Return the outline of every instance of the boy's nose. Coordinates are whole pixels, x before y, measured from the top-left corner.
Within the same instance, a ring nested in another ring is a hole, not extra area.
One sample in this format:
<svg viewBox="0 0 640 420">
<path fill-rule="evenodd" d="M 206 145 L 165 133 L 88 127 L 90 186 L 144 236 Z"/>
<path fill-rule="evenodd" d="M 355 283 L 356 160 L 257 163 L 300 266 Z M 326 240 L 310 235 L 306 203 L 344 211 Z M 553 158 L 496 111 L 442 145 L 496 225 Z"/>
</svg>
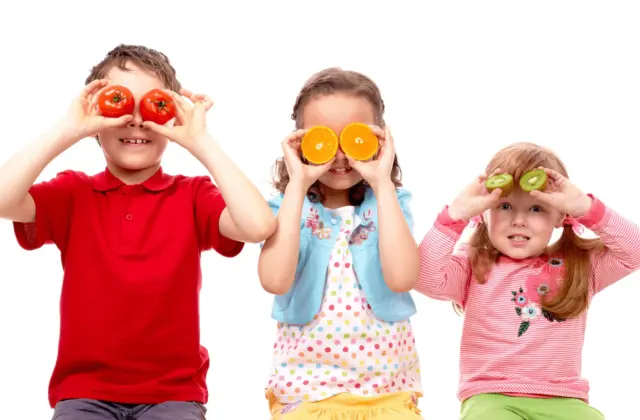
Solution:
<svg viewBox="0 0 640 420">
<path fill-rule="evenodd" d="M 143 128 L 143 120 L 139 111 L 138 105 L 137 104 L 132 115 L 133 116 L 132 120 L 128 123 L 128 126 L 132 128 L 136 127 L 139 128 Z"/>
</svg>

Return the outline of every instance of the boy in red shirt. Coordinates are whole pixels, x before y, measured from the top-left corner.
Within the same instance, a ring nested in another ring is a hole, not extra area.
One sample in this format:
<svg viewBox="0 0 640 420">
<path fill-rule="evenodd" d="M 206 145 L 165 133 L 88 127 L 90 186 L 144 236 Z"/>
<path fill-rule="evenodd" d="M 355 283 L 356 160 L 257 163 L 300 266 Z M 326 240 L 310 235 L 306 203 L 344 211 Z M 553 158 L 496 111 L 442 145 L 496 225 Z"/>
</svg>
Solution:
<svg viewBox="0 0 640 420">
<path fill-rule="evenodd" d="M 142 46 L 122 45 L 109 52 L 103 61 L 93 68 L 83 91 L 72 105 L 66 117 L 50 131 L 18 153 L 0 169 L 0 217 L 14 221 L 16 238 L 23 248 L 31 251 L 50 243 L 59 247 L 64 273 L 60 309 L 60 331 L 58 355 L 48 391 L 54 420 L 101 420 L 105 419 L 172 420 L 204 419 L 207 399 L 206 375 L 210 363 L 207 351 L 199 342 L 199 292 L 201 284 L 200 253 L 211 248 L 227 258 L 239 255 L 245 242 L 258 243 L 270 236 L 275 228 L 275 219 L 264 198 L 207 132 L 205 114 L 212 104 L 208 97 L 183 90 L 166 55 Z M 92 176 L 76 171 L 65 171 L 48 181 L 33 185 L 40 173 L 55 157 L 80 140 L 96 135 L 106 159 L 106 170 Z M 161 159 L 169 140 L 185 148 L 206 167 L 218 185 L 214 185 L 208 176 L 188 177 L 163 173 Z M 174 123 L 161 126 L 141 118 L 138 99 L 155 88 L 170 90 L 178 109 Z M 117 118 L 100 117 L 96 100 L 104 87 L 121 84 L 131 90 L 136 102 L 133 114 Z"/>
</svg>

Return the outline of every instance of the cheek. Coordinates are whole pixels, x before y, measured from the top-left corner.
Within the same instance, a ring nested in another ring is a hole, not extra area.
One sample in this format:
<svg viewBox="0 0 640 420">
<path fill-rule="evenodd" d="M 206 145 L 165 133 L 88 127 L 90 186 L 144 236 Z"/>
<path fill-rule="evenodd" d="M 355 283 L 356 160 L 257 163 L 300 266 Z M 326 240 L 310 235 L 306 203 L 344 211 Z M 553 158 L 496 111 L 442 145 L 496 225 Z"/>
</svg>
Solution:
<svg viewBox="0 0 640 420">
<path fill-rule="evenodd" d="M 490 231 L 496 231 L 501 230 L 508 226 L 509 224 L 507 213 L 503 211 L 495 210 L 489 210 L 484 214 L 484 218 L 487 222 L 488 227 Z"/>
<path fill-rule="evenodd" d="M 550 217 L 546 216 L 539 216 L 532 219 L 530 223 L 530 228 L 536 232 L 542 235 L 551 235 L 553 232 L 556 224 L 556 220 Z"/>
</svg>

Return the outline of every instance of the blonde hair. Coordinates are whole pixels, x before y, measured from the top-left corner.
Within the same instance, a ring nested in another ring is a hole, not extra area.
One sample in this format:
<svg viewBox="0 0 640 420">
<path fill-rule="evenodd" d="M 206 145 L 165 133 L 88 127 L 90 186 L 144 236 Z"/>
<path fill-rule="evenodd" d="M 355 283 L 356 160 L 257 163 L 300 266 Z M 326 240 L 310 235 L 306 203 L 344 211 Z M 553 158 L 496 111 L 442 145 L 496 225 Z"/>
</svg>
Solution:
<svg viewBox="0 0 640 420">
<path fill-rule="evenodd" d="M 563 283 L 557 294 L 551 299 L 547 300 L 543 299 L 540 307 L 553 315 L 557 319 L 565 319 L 577 316 L 588 308 L 589 296 L 590 256 L 593 251 L 601 249 L 603 245 L 600 239 L 586 239 L 579 236 L 574 232 L 572 226 L 564 225 L 560 239 L 549 246 L 544 252 L 549 255 L 562 254 L 565 261 L 565 267 Z M 497 152 L 487 166 L 486 173 L 490 174 L 498 168 L 512 175 L 516 184 L 525 172 L 542 166 L 556 171 L 569 179 L 568 173 L 564 164 L 557 155 L 550 150 L 536 144 L 525 142 L 519 142 L 506 147 Z M 480 284 L 485 283 L 487 276 L 500 254 L 498 250 L 491 243 L 486 225 L 481 222 L 469 240 L 469 256 L 472 269 L 476 281 Z M 461 311 L 460 306 L 456 305 L 456 311 Z"/>
</svg>

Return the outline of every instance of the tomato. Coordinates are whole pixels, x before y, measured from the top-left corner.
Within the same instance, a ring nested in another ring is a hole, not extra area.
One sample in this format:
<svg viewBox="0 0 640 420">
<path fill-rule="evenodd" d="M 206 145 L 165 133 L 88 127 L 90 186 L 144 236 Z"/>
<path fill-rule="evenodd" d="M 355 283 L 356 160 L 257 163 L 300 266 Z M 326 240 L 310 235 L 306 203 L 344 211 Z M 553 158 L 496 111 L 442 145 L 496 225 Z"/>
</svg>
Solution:
<svg viewBox="0 0 640 420">
<path fill-rule="evenodd" d="M 117 118 L 134 112 L 135 100 L 132 93 L 128 88 L 118 85 L 108 87 L 102 92 L 98 99 L 98 107 L 102 116 L 110 118 Z"/>
<path fill-rule="evenodd" d="M 155 122 L 156 124 L 163 125 L 175 117 L 175 104 L 172 96 L 168 93 L 159 89 L 153 89 L 143 96 L 140 103 L 140 113 L 143 119 L 142 120 Z"/>
</svg>

